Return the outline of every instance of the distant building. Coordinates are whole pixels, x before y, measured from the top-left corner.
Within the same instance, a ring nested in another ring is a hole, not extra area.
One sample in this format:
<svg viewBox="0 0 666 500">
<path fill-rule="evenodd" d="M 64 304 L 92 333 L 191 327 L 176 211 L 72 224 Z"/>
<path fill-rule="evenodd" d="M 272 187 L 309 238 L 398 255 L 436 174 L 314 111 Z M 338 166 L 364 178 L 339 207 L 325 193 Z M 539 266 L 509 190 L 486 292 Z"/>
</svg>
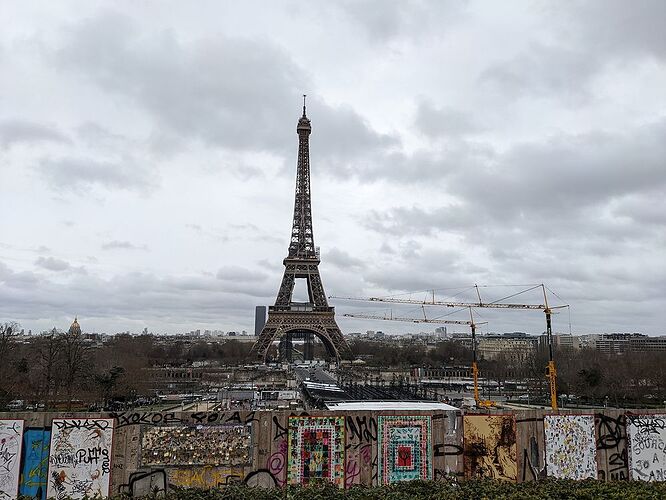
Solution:
<svg viewBox="0 0 666 500">
<path fill-rule="evenodd" d="M 512 332 L 514 333 L 494 334 L 490 334 L 477 337 L 477 349 L 478 357 L 484 359 L 491 360 L 503 355 L 513 362 L 522 361 L 535 355 L 539 344 L 539 337 L 535 336 L 531 336 L 521 332 Z M 454 340 L 458 341 L 471 348 L 472 346 L 471 337 L 465 336 L 463 337 L 454 337 Z"/>
<path fill-rule="evenodd" d="M 552 336 L 553 347 L 557 349 L 566 350 L 571 350 L 578 349 L 582 347 L 581 341 L 581 337 L 570 334 L 555 334 L 555 332 Z M 543 348 L 547 348 L 548 342 L 546 333 L 539 336 L 539 345 Z"/>
<path fill-rule="evenodd" d="M 76 316 L 68 331 L 69 335 L 77 335 L 81 336 L 82 332 L 81 328 L 78 322 L 78 318 Z"/>
<path fill-rule="evenodd" d="M 625 352 L 666 352 L 666 336 L 656 337 L 651 337 L 643 334 L 635 333 L 611 333 L 609 334 L 595 334 L 587 336 L 581 336 L 581 338 L 590 337 L 586 339 L 586 346 L 607 354 L 621 354 Z"/>
<path fill-rule="evenodd" d="M 266 323 L 267 319 L 267 306 L 256 306 L 255 311 L 255 320 L 254 335 L 258 337 L 261 333 Z"/>
<path fill-rule="evenodd" d="M 607 354 L 621 354 L 627 352 L 666 352 L 666 336 L 653 337 L 638 333 L 616 333 L 598 334 L 586 334 L 577 336 L 569 334 L 553 334 L 553 346 L 560 349 L 592 349 Z M 539 336 L 539 342 L 541 346 L 547 346 L 547 340 L 546 335 Z"/>
</svg>

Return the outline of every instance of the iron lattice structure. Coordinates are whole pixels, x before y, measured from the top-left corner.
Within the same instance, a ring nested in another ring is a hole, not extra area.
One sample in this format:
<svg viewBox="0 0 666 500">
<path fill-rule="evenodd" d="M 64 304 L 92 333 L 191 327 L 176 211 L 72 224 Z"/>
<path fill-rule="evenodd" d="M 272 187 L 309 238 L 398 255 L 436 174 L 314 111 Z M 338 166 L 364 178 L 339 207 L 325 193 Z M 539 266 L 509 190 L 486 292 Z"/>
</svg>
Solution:
<svg viewBox="0 0 666 500">
<path fill-rule="evenodd" d="M 334 307 L 329 306 L 318 268 L 320 261 L 319 254 L 314 244 L 312 221 L 310 187 L 309 138 L 311 131 L 311 125 L 303 105 L 303 114 L 298 121 L 297 130 L 299 141 L 296 186 L 293 222 L 288 255 L 283 262 L 285 269 L 283 277 L 274 306 L 269 307 L 268 319 L 252 349 L 255 356 L 265 362 L 272 343 L 286 335 L 301 336 L 309 332 L 318 337 L 324 345 L 328 354 L 338 360 L 351 357 L 351 351 L 335 320 Z M 308 302 L 294 302 L 292 298 L 296 279 L 305 279 L 307 284 Z"/>
</svg>

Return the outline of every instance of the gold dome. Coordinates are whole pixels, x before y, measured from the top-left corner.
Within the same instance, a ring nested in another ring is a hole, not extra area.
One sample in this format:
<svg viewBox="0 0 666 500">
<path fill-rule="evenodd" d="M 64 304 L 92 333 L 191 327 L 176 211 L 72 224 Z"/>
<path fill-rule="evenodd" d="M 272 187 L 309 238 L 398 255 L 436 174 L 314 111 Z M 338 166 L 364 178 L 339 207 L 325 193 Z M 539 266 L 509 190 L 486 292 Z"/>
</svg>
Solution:
<svg viewBox="0 0 666 500">
<path fill-rule="evenodd" d="M 71 325 L 68 332 L 74 335 L 78 335 L 82 334 L 80 325 L 79 325 L 77 317 L 76 316 L 74 321 Z"/>
</svg>

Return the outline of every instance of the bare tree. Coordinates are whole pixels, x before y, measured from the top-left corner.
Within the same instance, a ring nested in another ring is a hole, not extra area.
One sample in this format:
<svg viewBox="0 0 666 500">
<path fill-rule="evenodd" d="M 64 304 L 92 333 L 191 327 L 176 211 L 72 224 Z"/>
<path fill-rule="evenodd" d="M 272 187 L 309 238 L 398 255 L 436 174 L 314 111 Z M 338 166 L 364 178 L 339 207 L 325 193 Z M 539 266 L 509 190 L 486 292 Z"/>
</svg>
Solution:
<svg viewBox="0 0 666 500">
<path fill-rule="evenodd" d="M 10 398 L 17 376 L 16 368 L 13 362 L 14 354 L 16 347 L 16 338 L 19 334 L 20 330 L 20 325 L 15 322 L 6 322 L 0 325 L 0 403 L 6 403 Z"/>
<path fill-rule="evenodd" d="M 76 385 L 87 371 L 87 346 L 85 345 L 83 337 L 80 332 L 70 328 L 69 332 L 60 335 L 60 339 L 62 351 L 63 371 L 63 381 L 65 388 L 68 401 L 68 410 L 71 410 L 73 392 Z"/>
<path fill-rule="evenodd" d="M 47 411 L 50 408 L 51 402 L 57 395 L 60 377 L 59 377 L 62 347 L 60 340 L 64 334 L 55 328 L 42 336 L 34 342 L 35 361 L 40 370 L 38 387 L 41 401 L 43 402 Z"/>
</svg>

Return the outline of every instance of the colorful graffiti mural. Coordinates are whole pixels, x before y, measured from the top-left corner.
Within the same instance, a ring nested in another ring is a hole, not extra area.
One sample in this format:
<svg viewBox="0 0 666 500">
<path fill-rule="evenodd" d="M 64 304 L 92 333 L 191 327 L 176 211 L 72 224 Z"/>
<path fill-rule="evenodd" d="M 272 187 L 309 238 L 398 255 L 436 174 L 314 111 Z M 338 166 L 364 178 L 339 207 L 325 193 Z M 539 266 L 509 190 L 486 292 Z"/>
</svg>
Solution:
<svg viewBox="0 0 666 500">
<path fill-rule="evenodd" d="M 158 465 L 165 466 L 192 465 L 224 465 L 229 466 L 250 464 L 252 459 L 251 425 L 216 425 L 206 426 L 198 425 L 192 426 L 153 427 L 145 430 L 142 436 L 141 461 L 144 466 Z"/>
<path fill-rule="evenodd" d="M 517 458 L 515 418 L 511 415 L 464 415 L 463 420 L 463 459 L 464 475 L 466 479 L 479 478 L 489 478 L 515 481 L 517 477 Z"/>
<path fill-rule="evenodd" d="M 0 498 L 16 498 L 19 489 L 20 465 L 24 420 L 0 420 Z"/>
<path fill-rule="evenodd" d="M 545 446 L 546 454 L 546 467 L 547 475 L 557 478 L 578 480 L 589 478 L 597 478 L 595 430 L 594 415 L 551 415 L 544 417 Z"/>
<path fill-rule="evenodd" d="M 378 416 L 378 461 L 379 481 L 384 484 L 419 479 L 427 480 L 432 478 L 432 439 L 431 416 Z"/>
<path fill-rule="evenodd" d="M 105 497 L 109 495 L 109 485 L 111 465 L 111 453 L 114 419 L 53 419 L 50 448 L 47 490 L 47 497 L 59 499 L 100 496 Z"/>
<path fill-rule="evenodd" d="M 666 481 L 666 414 L 652 415 L 633 415 L 627 414 L 626 419 L 627 433 L 629 445 L 629 471 L 630 479 L 648 481 Z"/>
<path fill-rule="evenodd" d="M 24 446 L 24 456 L 22 470 L 22 478 L 20 484 L 20 494 L 37 499 L 46 500 L 47 479 L 49 455 L 50 436 L 51 434 L 50 429 L 40 428 L 36 429 L 32 428 L 28 428 L 24 433 L 23 448 Z"/>
<path fill-rule="evenodd" d="M 318 481 L 329 481 L 340 487 L 344 487 L 344 452 L 345 448 L 344 429 L 344 417 L 312 417 L 289 417 L 288 424 L 288 483 L 293 484 L 307 484 Z"/>
</svg>

